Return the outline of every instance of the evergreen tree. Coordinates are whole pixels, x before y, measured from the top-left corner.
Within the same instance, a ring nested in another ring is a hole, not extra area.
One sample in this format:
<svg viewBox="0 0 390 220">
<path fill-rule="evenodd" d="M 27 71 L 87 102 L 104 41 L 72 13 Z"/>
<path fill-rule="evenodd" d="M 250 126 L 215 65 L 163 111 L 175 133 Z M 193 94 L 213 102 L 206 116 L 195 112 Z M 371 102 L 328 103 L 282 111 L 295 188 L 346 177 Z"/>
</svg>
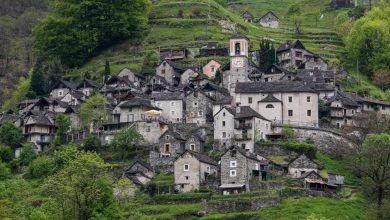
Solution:
<svg viewBox="0 0 390 220">
<path fill-rule="evenodd" d="M 216 72 L 214 80 L 214 81 L 218 86 L 222 81 L 222 74 L 220 70 L 218 69 Z"/>
<path fill-rule="evenodd" d="M 105 63 L 104 79 L 104 82 L 106 82 L 111 74 L 110 65 L 110 64 L 108 60 L 106 60 Z"/>
<path fill-rule="evenodd" d="M 47 91 L 49 91 L 61 78 L 64 73 L 64 69 L 61 62 L 58 58 L 54 58 L 47 62 L 46 71 L 45 71 L 47 78 Z"/>
<path fill-rule="evenodd" d="M 273 45 L 274 44 L 271 44 L 269 40 L 262 40 L 260 43 L 259 58 L 259 66 L 260 70 L 264 71 L 271 66 L 271 65 L 276 63 L 275 49 Z"/>
<path fill-rule="evenodd" d="M 36 96 L 41 96 L 45 95 L 45 79 L 42 70 L 41 66 L 38 63 L 34 68 L 32 73 L 31 80 L 30 88 L 29 90 L 35 93 Z"/>
</svg>

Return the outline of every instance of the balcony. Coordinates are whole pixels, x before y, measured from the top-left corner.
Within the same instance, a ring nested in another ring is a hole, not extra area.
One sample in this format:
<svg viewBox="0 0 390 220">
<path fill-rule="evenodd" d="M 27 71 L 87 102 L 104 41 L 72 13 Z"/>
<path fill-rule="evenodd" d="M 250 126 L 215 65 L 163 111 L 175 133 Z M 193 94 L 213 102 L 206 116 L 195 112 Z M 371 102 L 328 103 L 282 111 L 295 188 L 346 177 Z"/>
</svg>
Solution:
<svg viewBox="0 0 390 220">
<path fill-rule="evenodd" d="M 238 134 L 234 135 L 234 140 L 239 141 L 245 141 L 252 140 L 252 136 L 249 134 Z"/>
<path fill-rule="evenodd" d="M 234 126 L 235 129 L 244 130 L 248 129 L 252 129 L 252 123 L 235 123 Z"/>
</svg>

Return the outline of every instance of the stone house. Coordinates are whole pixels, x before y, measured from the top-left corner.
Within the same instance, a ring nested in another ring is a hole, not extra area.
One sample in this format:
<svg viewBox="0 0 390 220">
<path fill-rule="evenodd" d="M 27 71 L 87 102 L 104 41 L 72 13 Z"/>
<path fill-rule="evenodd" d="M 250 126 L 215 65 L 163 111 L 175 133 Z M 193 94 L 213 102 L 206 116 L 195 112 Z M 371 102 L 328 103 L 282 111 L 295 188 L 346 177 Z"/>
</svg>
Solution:
<svg viewBox="0 0 390 220">
<path fill-rule="evenodd" d="M 208 82 L 201 86 L 201 90 L 209 96 L 215 99 L 216 100 L 220 100 L 225 98 L 229 96 L 230 96 L 229 90 L 228 90 L 225 88 L 219 86 L 213 83 L 209 82 Z"/>
<path fill-rule="evenodd" d="M 253 15 L 247 11 L 244 11 L 241 16 L 244 21 L 245 22 L 252 23 L 254 19 Z"/>
<path fill-rule="evenodd" d="M 40 152 L 47 148 L 53 139 L 55 134 L 55 124 L 53 118 L 48 114 L 44 112 L 40 112 L 42 113 L 28 115 L 24 118 L 24 122 L 22 126 L 22 130 L 23 134 L 28 142 L 33 143 L 37 147 L 37 151 Z"/>
<path fill-rule="evenodd" d="M 138 89 L 127 77 L 111 76 L 107 81 L 102 87 L 100 91 L 103 95 L 109 98 L 114 98 L 115 100 L 118 96 L 122 96 L 123 94 L 127 94 L 133 91 L 137 91 Z"/>
<path fill-rule="evenodd" d="M 186 106 L 185 115 L 186 123 L 195 123 L 199 125 L 203 125 L 207 123 L 209 123 L 213 121 L 212 112 L 213 104 L 212 104 L 215 100 L 215 99 L 204 92 L 198 89 L 189 92 L 185 97 L 185 102 Z"/>
<path fill-rule="evenodd" d="M 15 114 L 12 110 L 10 110 L 0 113 L 0 125 L 7 121 L 9 121 L 13 123 L 18 127 L 20 127 L 22 123 L 22 120 L 20 115 Z"/>
<path fill-rule="evenodd" d="M 101 87 L 102 86 L 98 83 L 92 80 L 88 79 L 85 79 L 81 81 L 76 87 L 77 90 L 80 91 L 87 97 L 91 96 L 94 92 L 99 91 L 99 90 Z"/>
<path fill-rule="evenodd" d="M 134 127 L 143 137 L 143 142 L 147 144 L 155 144 L 159 142 L 159 137 L 168 129 L 167 127 L 167 123 L 163 121 L 159 120 L 147 120 L 147 119 L 143 121 L 138 121 L 134 123 Z"/>
<path fill-rule="evenodd" d="M 204 67 L 203 65 L 202 71 L 203 69 L 203 74 L 204 74 L 210 78 L 214 78 L 217 71 L 218 70 L 220 69 L 221 65 L 220 63 L 214 60 L 209 61 Z"/>
<path fill-rule="evenodd" d="M 156 119 L 157 116 L 155 117 L 147 115 L 146 112 L 153 110 L 159 111 L 161 109 L 155 106 L 151 101 L 151 100 L 138 97 L 134 97 L 136 98 L 127 101 L 123 101 L 120 103 L 113 109 L 112 114 L 112 121 L 116 123 L 129 123 L 139 121 L 152 120 Z"/>
<path fill-rule="evenodd" d="M 269 82 L 285 80 L 293 80 L 295 77 L 292 76 L 290 71 L 287 70 L 275 64 L 273 64 L 266 70 L 262 76 L 261 82 Z M 287 78 L 284 77 L 286 76 Z"/>
<path fill-rule="evenodd" d="M 296 69 L 310 57 L 314 56 L 311 52 L 307 51 L 303 44 L 298 40 L 295 41 L 286 43 L 281 45 L 276 51 L 277 57 L 279 61 L 279 65 L 284 68 L 289 70 Z"/>
<path fill-rule="evenodd" d="M 160 59 L 161 60 L 170 60 L 168 61 L 180 60 L 191 57 L 191 55 L 190 51 L 186 48 L 166 48 L 164 49 L 159 49 Z"/>
<path fill-rule="evenodd" d="M 156 106 L 162 110 L 161 116 L 169 122 L 180 123 L 178 122 L 183 122 L 184 115 L 183 110 L 184 112 L 184 104 L 183 100 L 184 96 L 182 93 L 171 93 L 165 92 L 167 93 L 153 93 L 151 94 L 151 98 L 154 102 Z"/>
<path fill-rule="evenodd" d="M 297 69 L 296 79 L 304 82 L 309 86 L 318 92 L 319 92 L 319 98 L 323 99 L 323 100 L 329 97 L 331 97 L 335 95 L 335 75 L 333 71 L 319 70 L 320 69 L 315 70 L 307 69 Z"/>
<path fill-rule="evenodd" d="M 237 83 L 236 90 L 236 105 L 249 106 L 267 119 L 277 123 L 314 127 L 318 127 L 318 101 L 319 93 L 303 83 L 299 81 L 279 81 L 277 82 L 269 82 L 265 83 L 261 82 L 253 82 Z"/>
<path fill-rule="evenodd" d="M 18 109 L 18 113 L 21 114 L 25 113 L 32 109 L 32 108 L 37 101 L 39 101 L 39 99 L 27 99 L 29 100 L 24 100 L 20 102 L 19 102 L 17 107 Z"/>
<path fill-rule="evenodd" d="M 191 80 L 190 80 L 197 72 L 197 71 L 191 68 L 190 68 L 186 70 L 181 74 L 180 79 L 180 81 L 182 85 L 186 85 L 190 84 Z"/>
<path fill-rule="evenodd" d="M 141 161 L 137 160 L 125 171 L 125 176 L 131 180 L 134 184 L 140 188 L 142 188 L 146 187 L 149 182 L 151 182 L 152 178 L 156 175 L 155 174 L 153 167 L 146 163 Z"/>
<path fill-rule="evenodd" d="M 329 115 L 328 115 L 331 124 L 339 128 L 344 125 L 353 125 L 355 116 L 363 110 L 359 102 L 360 98 L 356 95 L 351 93 L 336 91 L 335 96 L 331 97 L 326 100 L 326 104 L 329 109 Z"/>
<path fill-rule="evenodd" d="M 37 99 L 37 100 L 30 108 L 30 110 L 37 111 L 45 111 L 49 110 L 50 111 L 54 111 L 53 102 L 53 100 L 45 97 L 44 97 Z"/>
<path fill-rule="evenodd" d="M 232 146 L 222 155 L 220 163 L 221 165 L 221 182 L 220 189 L 224 195 L 242 193 L 240 192 L 250 191 L 250 187 L 249 182 L 252 179 L 256 179 L 260 180 L 261 165 L 262 161 L 256 155 L 236 146 Z"/>
<path fill-rule="evenodd" d="M 161 157 L 170 157 L 178 155 L 184 152 L 185 150 L 185 144 L 186 140 L 184 136 L 180 133 L 171 129 L 169 129 L 159 137 L 159 150 Z"/>
<path fill-rule="evenodd" d="M 53 99 L 57 99 L 61 98 L 70 92 L 70 91 L 75 90 L 75 85 L 69 81 L 61 80 L 56 84 L 55 84 L 51 90 L 50 94 L 50 98 Z"/>
<path fill-rule="evenodd" d="M 227 96 L 220 98 L 213 102 L 213 118 L 217 112 L 218 113 L 221 109 L 225 107 L 229 107 L 233 105 L 233 97 L 231 96 Z"/>
<path fill-rule="evenodd" d="M 221 148 L 225 148 L 233 144 L 237 145 L 246 150 L 250 152 L 254 152 L 254 145 L 256 141 L 261 140 L 265 140 L 267 134 L 271 133 L 271 122 L 267 119 L 262 116 L 248 106 L 239 106 L 235 107 L 226 107 L 222 108 L 219 112 L 214 115 L 214 142 L 216 147 Z"/>
<path fill-rule="evenodd" d="M 338 174 L 332 173 L 328 173 L 328 179 L 327 183 L 329 184 L 338 186 L 340 189 L 344 184 L 344 176 L 342 176 Z"/>
<path fill-rule="evenodd" d="M 156 75 L 164 78 L 167 83 L 172 86 L 176 86 L 180 84 L 180 77 L 181 75 L 185 70 L 180 67 L 176 64 L 170 61 L 164 60 L 164 61 L 160 63 L 160 64 L 156 69 Z"/>
<path fill-rule="evenodd" d="M 186 135 L 185 149 L 188 150 L 201 153 L 204 152 L 205 141 L 204 140 L 200 135 L 196 134 L 188 134 L 190 135 Z"/>
<path fill-rule="evenodd" d="M 174 166 L 175 189 L 181 192 L 188 192 L 193 191 L 199 189 L 200 185 L 210 176 L 216 176 L 218 172 L 218 163 L 206 155 L 195 152 L 193 151 L 187 150 L 179 156 L 175 161 Z"/>
<path fill-rule="evenodd" d="M 317 172 L 318 174 L 318 164 L 309 159 L 308 157 L 303 154 L 302 154 L 291 162 L 289 163 L 288 168 L 288 174 L 294 178 L 299 178 L 306 175 L 304 174 L 313 171 Z"/>
<path fill-rule="evenodd" d="M 152 92 L 154 91 L 159 92 L 161 92 L 169 90 L 169 86 L 170 87 L 168 83 L 165 79 L 166 78 L 157 75 L 153 75 L 155 76 L 150 77 L 146 85 L 147 89 Z"/>
<path fill-rule="evenodd" d="M 278 28 L 279 26 L 279 18 L 271 11 L 269 11 L 259 19 L 259 24 L 264 27 L 274 28 Z"/>
<path fill-rule="evenodd" d="M 76 129 L 81 128 L 80 108 L 80 107 L 81 106 L 69 106 L 65 109 L 64 114 L 66 115 L 70 118 L 71 126 L 72 129 Z"/>
<path fill-rule="evenodd" d="M 70 91 L 66 94 L 60 99 L 59 100 L 68 104 L 69 105 L 79 105 L 83 103 L 86 99 L 83 92 L 75 90 L 71 90 L 73 91 Z"/>
<path fill-rule="evenodd" d="M 127 68 L 123 68 L 119 73 L 118 76 L 120 77 L 124 77 L 126 78 L 136 86 L 143 86 L 146 81 L 146 77 L 141 74 L 137 73 L 136 72 L 131 70 Z"/>
<path fill-rule="evenodd" d="M 318 55 L 314 55 L 312 56 L 308 56 L 307 60 L 301 64 L 298 68 L 300 69 L 315 70 L 320 70 L 324 71 L 328 70 L 328 63 L 323 59 L 319 56 Z"/>
</svg>

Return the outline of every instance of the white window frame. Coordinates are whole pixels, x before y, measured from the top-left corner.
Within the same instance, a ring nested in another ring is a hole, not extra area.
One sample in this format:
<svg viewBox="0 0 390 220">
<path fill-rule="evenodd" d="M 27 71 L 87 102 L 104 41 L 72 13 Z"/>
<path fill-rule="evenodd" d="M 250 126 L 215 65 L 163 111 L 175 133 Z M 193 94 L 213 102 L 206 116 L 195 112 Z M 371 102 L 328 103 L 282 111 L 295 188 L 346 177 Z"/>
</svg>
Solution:
<svg viewBox="0 0 390 220">
<path fill-rule="evenodd" d="M 198 102 L 196 101 L 193 102 L 193 107 L 198 107 Z"/>
<path fill-rule="evenodd" d="M 175 102 L 171 102 L 171 105 L 172 107 L 175 106 Z"/>
<path fill-rule="evenodd" d="M 184 164 L 183 167 L 184 172 L 185 171 L 189 171 L 190 167 L 189 164 Z"/>
<path fill-rule="evenodd" d="M 233 168 L 237 167 L 237 161 L 230 161 L 230 167 Z"/>
<path fill-rule="evenodd" d="M 63 90 L 59 90 L 58 92 L 58 96 L 63 96 Z"/>
<path fill-rule="evenodd" d="M 171 116 L 174 116 L 175 115 L 175 111 L 171 111 Z"/>
<path fill-rule="evenodd" d="M 237 175 L 237 174 L 236 170 L 230 170 L 230 177 L 236 177 Z"/>
</svg>

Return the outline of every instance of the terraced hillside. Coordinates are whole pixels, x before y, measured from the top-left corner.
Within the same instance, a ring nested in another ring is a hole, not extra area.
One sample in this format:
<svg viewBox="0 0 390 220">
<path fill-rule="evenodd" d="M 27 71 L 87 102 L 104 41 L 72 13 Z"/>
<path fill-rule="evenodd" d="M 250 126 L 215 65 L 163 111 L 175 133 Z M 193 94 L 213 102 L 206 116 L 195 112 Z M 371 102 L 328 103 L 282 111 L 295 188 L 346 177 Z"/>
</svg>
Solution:
<svg viewBox="0 0 390 220">
<path fill-rule="evenodd" d="M 110 61 L 112 73 L 116 73 L 122 68 L 127 66 L 136 70 L 140 70 L 145 52 L 162 48 L 183 47 L 189 47 L 191 51 L 195 51 L 207 42 L 214 42 L 225 46 L 229 37 L 234 31 L 239 31 L 247 35 L 251 40 L 251 50 L 257 49 L 259 41 L 264 38 L 270 39 L 278 45 L 288 40 L 300 39 L 308 49 L 327 58 L 333 58 L 343 53 L 342 41 L 336 30 L 338 16 L 346 13 L 346 10 L 331 10 L 327 9 L 328 1 L 318 0 L 300 0 L 296 1 L 286 0 L 233 0 L 229 1 L 213 0 L 188 0 L 184 1 L 158 0 L 153 3 L 150 18 L 150 30 L 141 42 L 134 43 L 130 41 L 122 42 L 103 52 L 79 69 L 72 72 L 73 76 L 80 76 L 80 73 L 91 72 L 98 75 L 104 70 L 104 65 L 106 58 Z M 241 19 L 241 15 L 246 9 L 258 18 L 271 9 L 280 18 L 281 24 L 280 29 L 271 29 L 262 27 L 255 23 L 246 23 Z M 296 35 L 291 20 L 287 14 L 288 9 L 293 2 L 300 2 L 301 10 L 303 33 Z M 194 59 L 193 63 L 201 63 L 207 61 Z"/>
</svg>

